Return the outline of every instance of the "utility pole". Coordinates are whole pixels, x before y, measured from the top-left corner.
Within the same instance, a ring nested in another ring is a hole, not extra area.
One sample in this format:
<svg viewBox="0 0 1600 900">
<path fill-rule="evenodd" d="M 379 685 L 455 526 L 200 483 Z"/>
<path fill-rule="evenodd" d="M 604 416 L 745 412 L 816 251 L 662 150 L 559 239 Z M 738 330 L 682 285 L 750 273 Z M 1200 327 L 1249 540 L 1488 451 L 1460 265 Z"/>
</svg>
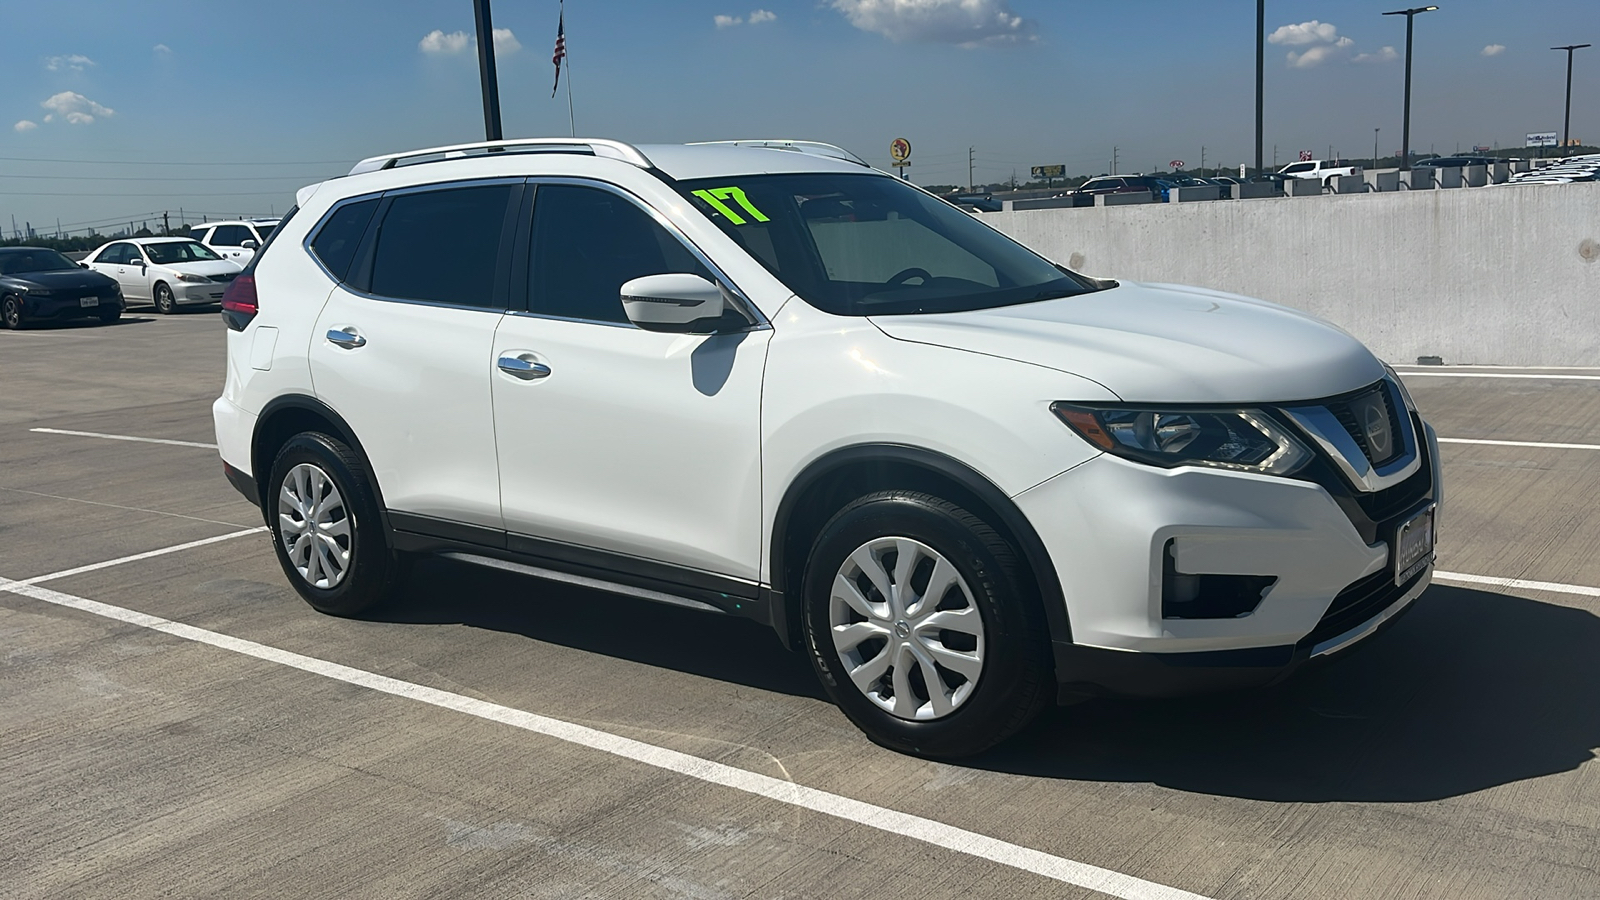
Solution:
<svg viewBox="0 0 1600 900">
<path fill-rule="evenodd" d="M 1414 15 L 1437 10 L 1436 5 L 1382 13 L 1386 15 L 1405 15 L 1407 24 L 1405 76 L 1404 118 L 1402 148 L 1401 171 L 1410 172 L 1410 146 L 1409 142 L 1411 114 L 1412 56 L 1414 25 Z"/>
<path fill-rule="evenodd" d="M 968 185 L 969 193 L 975 191 L 974 178 L 973 174 L 975 154 L 975 148 L 969 147 L 969 183 Z"/>
<path fill-rule="evenodd" d="M 474 0 L 476 27 L 486 135 L 487 140 L 497 141 L 503 138 L 493 43 L 493 31 L 490 7 L 490 0 Z"/>
<path fill-rule="evenodd" d="M 1261 174 L 1263 168 L 1264 122 L 1264 78 L 1265 28 L 1265 0 L 1258 0 L 1256 75 L 1256 144 L 1255 164 L 1257 174 Z"/>
<path fill-rule="evenodd" d="M 1114 175 L 1118 174 L 1118 159 L 1119 147 L 1114 146 L 1113 150 L 1112 169 L 1111 174 Z"/>
<path fill-rule="evenodd" d="M 170 234 L 170 226 L 169 215 L 167 211 L 163 211 L 162 218 L 163 216 L 163 234 L 166 235 Z"/>
<path fill-rule="evenodd" d="M 1563 157 L 1570 152 L 1570 121 L 1572 90 L 1573 62 L 1573 52 L 1577 49 L 1589 48 L 1591 44 L 1583 44 L 1551 48 L 1555 50 L 1564 50 L 1567 54 L 1567 72 L 1565 118 L 1563 137 Z"/>
<path fill-rule="evenodd" d="M 1200 173 L 1201 177 L 1204 177 L 1206 151 L 1206 147 L 1202 144 L 1200 156 Z"/>
<path fill-rule="evenodd" d="M 1374 153 L 1372 162 L 1372 166 L 1375 170 L 1378 166 L 1379 152 L 1379 136 L 1380 128 L 1374 127 Z"/>
</svg>

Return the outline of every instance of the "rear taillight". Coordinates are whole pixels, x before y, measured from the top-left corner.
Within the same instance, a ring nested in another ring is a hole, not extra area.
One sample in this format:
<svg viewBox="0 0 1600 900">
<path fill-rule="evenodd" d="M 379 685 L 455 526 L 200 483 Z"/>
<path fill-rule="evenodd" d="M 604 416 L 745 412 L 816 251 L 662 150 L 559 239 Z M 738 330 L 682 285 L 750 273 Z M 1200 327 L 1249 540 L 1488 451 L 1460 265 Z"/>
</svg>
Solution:
<svg viewBox="0 0 1600 900">
<path fill-rule="evenodd" d="M 241 274 L 233 279 L 225 290 L 222 299 L 222 315 L 228 327 L 236 331 L 243 331 L 258 312 L 257 294 L 253 275 Z"/>
</svg>

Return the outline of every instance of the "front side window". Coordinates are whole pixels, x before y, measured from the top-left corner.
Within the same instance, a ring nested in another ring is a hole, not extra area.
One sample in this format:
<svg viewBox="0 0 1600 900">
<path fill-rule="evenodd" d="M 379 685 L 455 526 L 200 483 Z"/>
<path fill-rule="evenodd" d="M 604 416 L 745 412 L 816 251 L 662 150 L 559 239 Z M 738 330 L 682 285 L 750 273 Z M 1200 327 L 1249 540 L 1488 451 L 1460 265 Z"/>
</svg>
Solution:
<svg viewBox="0 0 1600 900">
<path fill-rule="evenodd" d="M 714 277 L 684 245 L 638 205 L 614 193 L 597 188 L 558 184 L 539 186 L 535 197 L 529 277 L 530 310 L 536 314 L 600 322 L 627 323 L 620 297 L 621 284 L 646 275 L 689 273 L 715 281 Z"/>
<path fill-rule="evenodd" d="M 1283 174 L 1293 174 L 1313 171 L 1316 167 L 1314 163 L 1297 163 L 1289 166 L 1283 170 Z"/>
<path fill-rule="evenodd" d="M 168 264 L 219 260 L 222 258 L 208 247 L 193 241 L 183 241 L 144 245 L 145 249 L 151 261 L 157 264 Z"/>
<path fill-rule="evenodd" d="M 1063 297 L 1092 290 L 1084 282 L 957 209 L 892 177 L 868 174 L 803 173 L 799 174 L 738 176 L 679 183 L 689 200 L 795 293 L 816 307 L 835 315 L 890 315 L 982 309 Z"/>
<path fill-rule="evenodd" d="M 370 284 L 371 292 L 381 296 L 487 308 L 498 306 L 493 295 L 503 228 L 512 191 L 512 185 L 489 185 L 425 191 L 394 196 L 378 228 Z"/>
</svg>

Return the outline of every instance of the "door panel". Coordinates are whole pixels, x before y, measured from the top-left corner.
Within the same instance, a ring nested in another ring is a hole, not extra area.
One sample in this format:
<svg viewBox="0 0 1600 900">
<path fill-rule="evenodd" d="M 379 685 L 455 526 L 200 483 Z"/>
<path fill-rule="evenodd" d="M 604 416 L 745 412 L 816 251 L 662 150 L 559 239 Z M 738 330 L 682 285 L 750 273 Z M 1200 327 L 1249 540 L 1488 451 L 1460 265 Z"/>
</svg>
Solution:
<svg viewBox="0 0 1600 900">
<path fill-rule="evenodd" d="M 454 308 L 372 299 L 340 287 L 333 290 L 317 322 L 309 354 L 316 395 L 344 418 L 362 444 L 389 509 L 497 528 L 502 528 L 488 362 L 500 311 Z M 361 346 L 345 347 L 329 341 L 329 331 L 344 331 L 360 339 Z"/>
<path fill-rule="evenodd" d="M 538 378 L 494 368 L 492 383 L 505 525 L 509 531 L 757 581 L 760 552 L 760 388 L 769 329 L 729 335 L 676 335 L 647 332 L 629 325 L 612 325 L 511 314 L 501 322 L 495 341 L 495 360 L 521 358 L 550 372 Z"/>
</svg>

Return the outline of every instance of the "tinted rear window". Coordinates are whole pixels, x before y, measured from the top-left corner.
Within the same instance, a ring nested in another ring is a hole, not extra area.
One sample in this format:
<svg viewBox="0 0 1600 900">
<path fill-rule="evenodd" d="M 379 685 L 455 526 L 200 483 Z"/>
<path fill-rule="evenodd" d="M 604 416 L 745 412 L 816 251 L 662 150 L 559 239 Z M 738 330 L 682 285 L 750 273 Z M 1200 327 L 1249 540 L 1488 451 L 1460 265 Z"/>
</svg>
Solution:
<svg viewBox="0 0 1600 900">
<path fill-rule="evenodd" d="M 378 198 L 343 205 L 331 213 L 312 239 L 310 245 L 312 252 L 334 278 L 341 281 L 345 279 L 358 247 L 372 216 L 380 202 Z"/>
<path fill-rule="evenodd" d="M 482 307 L 495 306 L 493 293 L 503 228 L 512 186 L 493 185 L 411 193 L 394 197 L 379 227 L 371 277 L 371 292 L 383 296 Z"/>
</svg>

